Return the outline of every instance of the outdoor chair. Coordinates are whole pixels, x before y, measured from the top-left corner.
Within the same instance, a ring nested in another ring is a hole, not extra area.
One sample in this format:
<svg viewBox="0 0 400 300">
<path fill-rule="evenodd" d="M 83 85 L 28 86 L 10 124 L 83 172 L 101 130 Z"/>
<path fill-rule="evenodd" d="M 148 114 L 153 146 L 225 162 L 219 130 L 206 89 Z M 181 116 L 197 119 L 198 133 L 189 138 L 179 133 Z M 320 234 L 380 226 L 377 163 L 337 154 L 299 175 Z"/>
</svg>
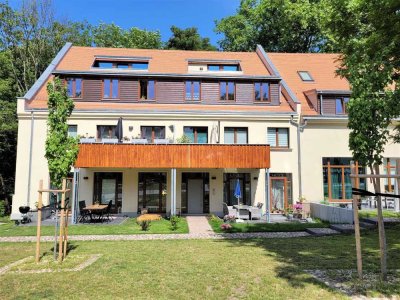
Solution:
<svg viewBox="0 0 400 300">
<path fill-rule="evenodd" d="M 112 200 L 110 200 L 104 213 L 104 214 L 108 221 L 110 221 L 110 213 L 112 204 Z"/>
<path fill-rule="evenodd" d="M 250 219 L 249 214 L 249 210 L 247 209 L 239 209 L 238 218 L 243 219 Z"/>
<path fill-rule="evenodd" d="M 229 206 L 225 203 L 223 203 L 223 212 L 225 217 L 227 215 L 232 216 L 236 216 L 237 214 L 236 208 L 235 210 L 233 207 L 234 206 Z"/>
<path fill-rule="evenodd" d="M 83 201 L 79 201 L 79 211 L 80 215 L 78 221 L 84 223 L 90 216 L 90 211 L 83 209 L 86 207 L 86 203 L 85 200 L 81 200 Z"/>
<path fill-rule="evenodd" d="M 258 207 L 252 207 L 250 208 L 251 220 L 256 219 L 261 219 L 262 215 L 262 209 Z"/>
</svg>

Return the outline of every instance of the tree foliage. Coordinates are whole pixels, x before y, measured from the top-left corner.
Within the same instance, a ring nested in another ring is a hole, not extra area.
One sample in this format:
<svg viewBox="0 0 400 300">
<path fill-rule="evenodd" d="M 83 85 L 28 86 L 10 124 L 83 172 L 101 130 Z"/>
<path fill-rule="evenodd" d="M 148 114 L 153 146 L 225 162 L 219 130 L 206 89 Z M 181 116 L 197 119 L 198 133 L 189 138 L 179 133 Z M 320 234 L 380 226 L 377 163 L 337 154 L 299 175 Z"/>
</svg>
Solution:
<svg viewBox="0 0 400 300">
<path fill-rule="evenodd" d="M 165 49 L 192 50 L 199 50 L 214 51 L 218 49 L 215 46 L 211 45 L 209 38 L 202 38 L 198 32 L 198 28 L 194 27 L 183 29 L 179 28 L 173 25 L 171 28 L 172 35 L 166 44 Z"/>
<path fill-rule="evenodd" d="M 330 49 L 331 45 L 320 25 L 320 21 L 323 16 L 323 3 L 319 0 L 300 0 L 296 1 L 288 0 L 242 0 L 236 14 L 222 19 L 216 22 L 216 32 L 225 35 L 219 42 L 220 47 L 226 51 L 254 51 L 257 44 L 262 45 L 266 51 L 293 52 L 312 52 L 325 51 Z"/>
<path fill-rule="evenodd" d="M 67 120 L 73 111 L 74 105 L 73 100 L 68 97 L 66 89 L 59 78 L 55 78 L 53 82 L 49 82 L 47 86 L 48 98 L 48 116 L 47 125 L 48 129 L 46 143 L 45 156 L 48 162 L 48 166 L 50 175 L 51 183 L 58 187 L 60 187 L 64 178 L 66 178 L 71 169 L 71 168 L 77 157 L 79 149 L 77 139 L 68 136 L 68 127 Z"/>
<path fill-rule="evenodd" d="M 140 29 L 135 27 L 125 30 L 118 26 L 113 23 L 109 24 L 104 23 L 100 23 L 99 25 L 92 28 L 93 40 L 95 45 L 99 47 L 133 48 L 152 49 L 158 49 L 162 48 L 161 35 L 159 31 L 149 31 Z"/>
</svg>

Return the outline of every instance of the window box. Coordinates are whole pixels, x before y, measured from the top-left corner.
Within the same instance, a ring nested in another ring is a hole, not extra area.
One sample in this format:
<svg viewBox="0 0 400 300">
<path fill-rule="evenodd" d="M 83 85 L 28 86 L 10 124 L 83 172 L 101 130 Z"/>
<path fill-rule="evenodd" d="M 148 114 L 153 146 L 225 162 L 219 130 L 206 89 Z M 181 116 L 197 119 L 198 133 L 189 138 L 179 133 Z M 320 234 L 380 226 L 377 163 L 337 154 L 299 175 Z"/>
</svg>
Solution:
<svg viewBox="0 0 400 300">
<path fill-rule="evenodd" d="M 113 144 L 118 143 L 118 138 L 102 138 L 101 141 L 102 143 L 109 144 Z"/>
<path fill-rule="evenodd" d="M 154 144 L 169 144 L 169 139 L 154 139 Z"/>
<path fill-rule="evenodd" d="M 96 139 L 94 138 L 80 138 L 80 143 L 95 143 L 96 141 Z"/>
<path fill-rule="evenodd" d="M 139 138 L 135 138 L 131 139 L 130 143 L 135 144 L 148 144 L 148 140 L 147 139 Z"/>
</svg>

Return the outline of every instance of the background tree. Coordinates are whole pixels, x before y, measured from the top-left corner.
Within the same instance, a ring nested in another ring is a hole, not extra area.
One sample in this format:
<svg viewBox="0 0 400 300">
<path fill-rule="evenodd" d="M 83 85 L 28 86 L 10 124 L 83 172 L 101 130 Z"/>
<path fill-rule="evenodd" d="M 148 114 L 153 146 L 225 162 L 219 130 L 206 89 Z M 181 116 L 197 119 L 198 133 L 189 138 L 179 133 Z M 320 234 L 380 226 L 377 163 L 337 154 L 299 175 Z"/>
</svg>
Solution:
<svg viewBox="0 0 400 300">
<path fill-rule="evenodd" d="M 172 35 L 166 44 L 165 48 L 168 49 L 191 50 L 197 50 L 216 51 L 217 49 L 216 47 L 210 44 L 209 38 L 202 38 L 198 32 L 198 28 L 194 27 L 183 29 L 179 28 L 173 25 L 171 28 Z"/>
<path fill-rule="evenodd" d="M 348 126 L 351 130 L 349 138 L 349 146 L 353 153 L 353 158 L 363 165 L 368 166 L 372 174 L 379 174 L 379 167 L 382 163 L 384 148 L 390 140 L 390 127 L 394 119 L 400 115 L 399 80 L 400 46 L 400 2 L 392 0 L 382 1 L 358 0 L 332 0 L 327 2 L 327 17 L 325 21 L 326 30 L 330 39 L 334 40 L 342 51 L 340 74 L 349 80 L 352 91 L 352 96 L 347 108 L 349 116 Z M 382 212 L 381 196 L 378 196 L 378 221 L 381 257 L 381 268 L 382 278 L 386 280 L 386 243 Z M 373 183 L 376 192 L 380 192 L 380 179 L 374 178 Z"/>
<path fill-rule="evenodd" d="M 104 23 L 100 23 L 99 25 L 92 28 L 93 34 L 93 40 L 95 45 L 99 47 L 133 48 L 152 49 L 160 49 L 162 46 L 161 35 L 159 31 L 149 31 L 140 29 L 135 27 L 125 30 L 118 26 L 113 23 L 109 24 Z"/>
<path fill-rule="evenodd" d="M 47 87 L 48 97 L 48 116 L 47 125 L 48 129 L 45 147 L 45 156 L 48 162 L 48 166 L 50 175 L 51 183 L 57 187 L 61 187 L 62 181 L 68 174 L 77 157 L 79 149 L 77 139 L 68 136 L 68 126 L 67 121 L 73 111 L 74 105 L 73 100 L 68 97 L 66 87 L 64 86 L 59 78 L 55 78 L 53 82 L 48 83 Z"/>
<path fill-rule="evenodd" d="M 261 44 L 266 51 L 283 52 L 317 52 L 331 50 L 332 45 L 320 26 L 320 21 L 323 15 L 323 3 L 319 0 L 300 0 L 296 1 L 288 0 L 242 0 L 236 14 L 222 19 L 216 22 L 216 32 L 225 35 L 219 42 L 220 47 L 226 51 L 254 51 L 257 44 Z"/>
</svg>

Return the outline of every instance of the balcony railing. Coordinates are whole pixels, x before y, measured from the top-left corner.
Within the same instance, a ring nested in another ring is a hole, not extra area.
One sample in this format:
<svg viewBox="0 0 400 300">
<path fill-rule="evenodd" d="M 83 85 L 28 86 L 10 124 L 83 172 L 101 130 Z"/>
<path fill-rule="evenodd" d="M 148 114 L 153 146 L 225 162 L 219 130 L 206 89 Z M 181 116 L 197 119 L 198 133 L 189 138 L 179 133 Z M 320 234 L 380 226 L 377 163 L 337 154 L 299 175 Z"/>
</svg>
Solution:
<svg viewBox="0 0 400 300">
<path fill-rule="evenodd" d="M 269 145 L 232 145 L 210 144 L 124 144 L 79 144 L 80 149 L 75 167 L 89 168 L 93 167 L 114 168 L 254 168 L 258 169 L 270 167 L 270 149 Z"/>
</svg>

